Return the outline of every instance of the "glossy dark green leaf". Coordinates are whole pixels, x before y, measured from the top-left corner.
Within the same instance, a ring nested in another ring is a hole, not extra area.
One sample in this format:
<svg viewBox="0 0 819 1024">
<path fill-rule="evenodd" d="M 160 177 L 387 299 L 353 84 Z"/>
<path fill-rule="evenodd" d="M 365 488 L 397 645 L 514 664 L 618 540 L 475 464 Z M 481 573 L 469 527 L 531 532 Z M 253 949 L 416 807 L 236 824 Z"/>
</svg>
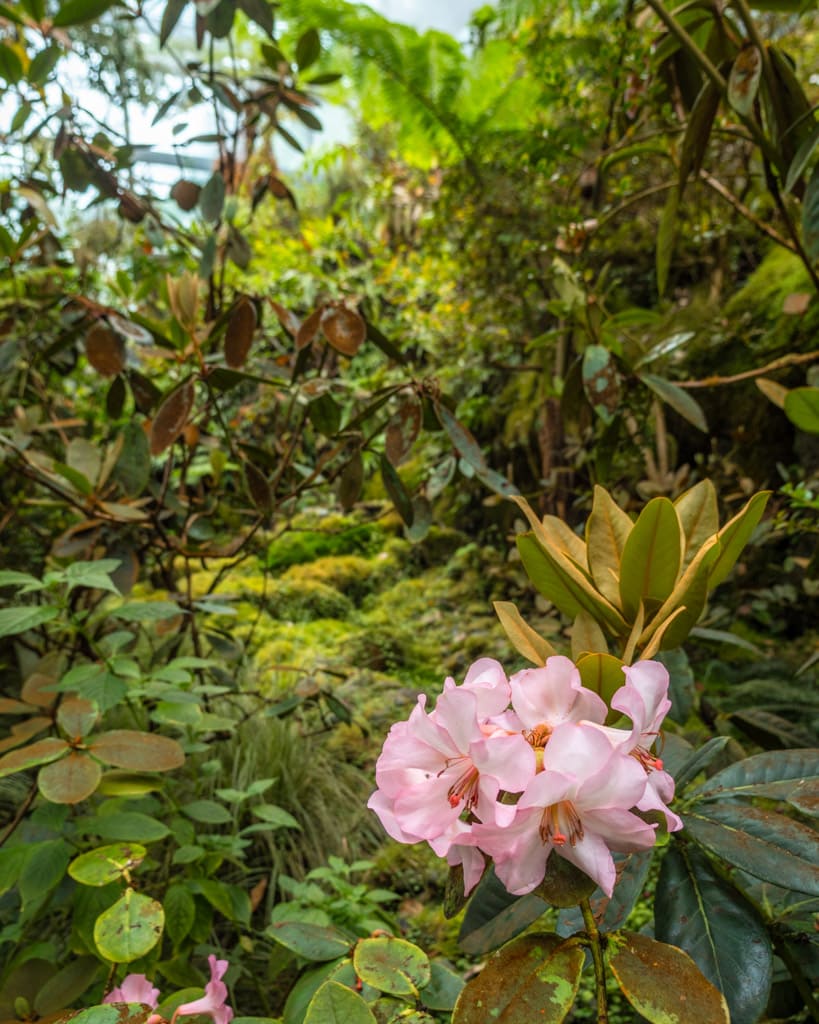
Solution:
<svg viewBox="0 0 819 1024">
<path fill-rule="evenodd" d="M 491 868 L 484 876 L 472 895 L 462 923 L 458 939 L 460 947 L 469 955 L 478 956 L 498 948 L 525 929 L 547 910 L 546 904 L 538 897 L 531 894 L 524 896 L 515 896 L 509 893 Z"/>
<path fill-rule="evenodd" d="M 703 973 L 724 995 L 729 1007 L 732 1024 L 755 1024 L 765 1009 L 771 984 L 773 961 L 771 943 L 764 925 L 755 909 L 740 893 L 717 876 L 706 857 L 694 847 L 674 843 L 666 853 L 658 880 L 655 901 L 655 935 L 660 940 L 681 948 L 689 954 Z"/>
<path fill-rule="evenodd" d="M 773 712 L 760 708 L 750 707 L 733 712 L 728 716 L 733 725 L 757 744 L 767 749 L 802 748 L 813 742 L 815 734 L 810 728 L 791 721 Z"/>
<path fill-rule="evenodd" d="M 708 425 L 703 410 L 697 401 L 685 390 L 669 380 L 654 374 L 640 373 L 637 377 L 664 402 L 678 414 L 702 432 L 708 433 Z"/>
<path fill-rule="evenodd" d="M 160 26 L 159 41 L 160 50 L 164 46 L 170 36 L 178 23 L 182 13 L 187 4 L 188 0 L 167 0 L 163 13 Z"/>
<path fill-rule="evenodd" d="M 763 880 L 779 885 L 784 878 L 791 889 L 815 896 L 819 895 L 819 833 L 781 814 L 736 802 L 698 804 L 696 813 L 682 815 L 687 835 L 724 860 Z"/>
<path fill-rule="evenodd" d="M 803 749 L 760 753 L 737 762 L 715 774 L 693 793 L 701 799 L 720 799 L 733 796 L 753 795 L 753 787 L 790 780 L 796 786 L 802 779 L 819 777 L 819 751 L 815 749 Z"/>
<path fill-rule="evenodd" d="M 636 902 L 644 896 L 649 871 L 653 858 L 653 850 L 646 850 L 627 855 L 613 854 L 617 871 L 617 879 L 612 896 L 608 898 L 598 888 L 590 901 L 592 909 L 601 931 L 608 933 L 618 930 L 623 926 L 630 915 Z M 585 929 L 582 914 L 578 907 L 563 909 L 558 916 L 556 930 L 562 936 L 566 937 Z"/>
<path fill-rule="evenodd" d="M 656 660 L 660 661 L 668 670 L 670 679 L 668 696 L 673 704 L 668 714 L 669 719 L 681 725 L 685 724 L 693 710 L 695 697 L 695 677 L 688 658 L 683 649 L 678 648 L 673 650 L 662 651 L 656 655 Z"/>
<path fill-rule="evenodd" d="M 301 71 L 305 70 L 318 60 L 321 53 L 321 43 L 319 35 L 315 28 L 310 28 L 301 35 L 297 42 L 295 52 L 295 59 L 297 67 Z"/>
<path fill-rule="evenodd" d="M 683 537 L 676 510 L 668 498 L 658 497 L 651 500 L 643 509 L 629 535 L 622 552 L 620 576 L 620 593 L 622 606 L 627 617 L 632 620 L 636 615 L 641 602 L 648 601 L 663 602 L 671 593 L 676 583 L 682 559 Z"/>
<path fill-rule="evenodd" d="M 552 934 L 531 934 L 514 940 L 492 956 L 480 974 L 466 985 L 457 1002 L 452 1018 L 452 1024 L 487 1024 L 490 1020 L 501 1024 L 560 1024 L 567 1016 L 574 1001 L 583 967 L 585 955 L 581 946 L 564 946 L 560 938 Z"/>
<path fill-rule="evenodd" d="M 673 769 L 666 763 L 666 769 L 670 771 L 674 777 L 678 793 L 701 772 L 705 770 L 712 761 L 716 757 L 724 750 L 729 741 L 729 736 L 720 736 L 712 738 L 700 747 L 695 749 L 692 748 L 690 754 L 682 759 L 679 766 Z M 669 760 L 665 750 L 663 750 L 664 761 Z"/>
<path fill-rule="evenodd" d="M 403 482 L 395 468 L 383 454 L 379 461 L 383 482 L 386 490 L 395 507 L 405 524 L 409 527 L 413 525 L 414 513 L 412 500 L 407 492 Z"/>
<path fill-rule="evenodd" d="M 615 937 L 610 937 L 606 955 L 609 966 L 625 996 L 638 1013 L 653 1024 L 731 1024 L 727 1005 L 723 996 L 704 976 L 688 954 L 674 946 L 659 942 L 639 933 L 624 932 Z"/>
</svg>

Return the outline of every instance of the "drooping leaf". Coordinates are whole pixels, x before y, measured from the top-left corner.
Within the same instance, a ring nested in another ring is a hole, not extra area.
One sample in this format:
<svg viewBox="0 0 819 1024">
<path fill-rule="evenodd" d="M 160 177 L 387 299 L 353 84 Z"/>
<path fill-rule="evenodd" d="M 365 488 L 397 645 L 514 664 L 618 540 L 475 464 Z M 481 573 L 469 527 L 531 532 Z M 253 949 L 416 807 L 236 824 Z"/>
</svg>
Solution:
<svg viewBox="0 0 819 1024">
<path fill-rule="evenodd" d="M 99 322 L 91 327 L 85 337 L 85 350 L 89 363 L 101 374 L 105 376 L 116 376 L 124 370 L 126 365 L 126 349 L 124 339 L 117 334 L 103 323 Z"/>
<path fill-rule="evenodd" d="M 819 833 L 781 814 L 740 803 L 718 803 L 699 803 L 694 812 L 682 816 L 688 834 L 714 854 L 760 879 L 779 885 L 786 878 L 790 889 L 819 897 Z"/>
<path fill-rule="evenodd" d="M 184 9 L 187 4 L 188 0 L 167 0 L 160 25 L 159 42 L 160 49 L 164 46 L 177 24 Z"/>
<path fill-rule="evenodd" d="M 167 395 L 158 409 L 151 425 L 150 451 L 153 456 L 159 455 L 175 441 L 187 423 L 194 403 L 195 391 L 193 380 L 189 379 Z"/>
<path fill-rule="evenodd" d="M 128 888 L 123 896 L 97 918 L 93 932 L 95 943 L 101 955 L 116 963 L 129 963 L 147 954 L 160 940 L 164 925 L 164 912 L 161 904 L 145 895 Z"/>
<path fill-rule="evenodd" d="M 307 922 L 297 921 L 279 921 L 270 925 L 266 932 L 268 936 L 298 955 L 312 961 L 331 961 L 349 954 L 354 941 L 342 931 L 334 927 L 326 927 Z"/>
<path fill-rule="evenodd" d="M 677 413 L 702 432 L 707 433 L 708 429 L 707 421 L 700 405 L 688 392 L 674 383 L 660 376 L 643 372 L 638 375 L 639 379 L 648 387 L 664 402 Z"/>
<path fill-rule="evenodd" d="M 676 583 L 682 559 L 683 538 L 676 510 L 668 498 L 658 497 L 651 500 L 643 509 L 628 537 L 621 556 L 620 580 L 621 604 L 626 615 L 633 619 L 642 601 L 650 600 L 660 603 L 670 596 Z"/>
<path fill-rule="evenodd" d="M 259 25 L 268 36 L 272 36 L 274 26 L 273 9 L 269 0 L 237 0 L 238 7 L 242 10 L 249 19 Z"/>
<path fill-rule="evenodd" d="M 509 893 L 490 868 L 481 880 L 471 898 L 464 917 L 458 939 L 461 947 L 468 955 L 478 956 L 498 948 L 524 930 L 546 911 L 546 904 L 536 895 L 516 896 Z"/>
<path fill-rule="evenodd" d="M 257 322 L 256 306 L 248 296 L 241 296 L 234 305 L 229 317 L 226 332 L 224 345 L 225 359 L 228 367 L 240 369 L 244 364 L 249 353 Z"/>
<path fill-rule="evenodd" d="M 681 648 L 659 652 L 655 657 L 659 661 L 666 666 L 669 673 L 669 687 L 668 696 L 672 703 L 669 713 L 669 718 L 682 726 L 686 723 L 694 707 L 695 693 L 695 676 L 685 651 Z"/>
<path fill-rule="evenodd" d="M 784 188 L 785 193 L 792 191 L 807 166 L 814 151 L 819 145 L 819 123 L 814 123 L 811 132 L 806 137 L 795 154 L 789 168 Z"/>
<path fill-rule="evenodd" d="M 479 975 L 467 984 L 458 999 L 452 1018 L 453 1024 L 486 1024 L 489 1020 L 502 1024 L 530 1024 L 533 1020 L 547 1024 L 559 1024 L 567 1017 L 575 998 L 584 962 L 584 952 L 579 946 L 564 946 L 560 937 L 550 934 L 531 934 L 515 940 L 493 955 Z"/>
<path fill-rule="evenodd" d="M 680 152 L 679 173 L 679 192 L 681 197 L 689 174 L 698 174 L 702 166 L 721 97 L 721 89 L 709 78 L 704 83 L 691 110 Z"/>
<path fill-rule="evenodd" d="M 88 750 L 95 757 L 107 764 L 133 771 L 168 771 L 180 767 L 184 762 L 184 754 L 178 742 L 170 738 L 136 730 L 112 730 L 94 737 L 88 744 Z"/>
<path fill-rule="evenodd" d="M 408 941 L 390 936 L 379 936 L 359 940 L 354 949 L 353 960 L 356 973 L 363 981 L 388 994 L 418 998 L 418 990 L 424 988 L 431 980 L 431 969 L 428 957 L 421 949 Z"/>
<path fill-rule="evenodd" d="M 394 416 L 390 419 L 385 432 L 385 453 L 390 462 L 395 466 L 399 465 L 406 457 L 418 436 L 421 427 L 422 415 L 422 405 L 416 396 L 412 395 L 404 399 Z"/>
<path fill-rule="evenodd" d="M 557 653 L 550 643 L 543 638 L 530 626 L 523 619 L 513 602 L 497 601 L 492 605 L 511 643 L 520 654 L 536 665 L 543 666 L 548 658 Z"/>
<path fill-rule="evenodd" d="M 762 70 L 762 55 L 757 46 L 749 43 L 741 48 L 732 65 L 728 80 L 727 98 L 729 103 L 737 112 L 746 117 L 751 116 L 759 86 Z"/>
<path fill-rule="evenodd" d="M 727 1005 L 723 996 L 704 976 L 689 955 L 675 946 L 660 942 L 639 933 L 623 932 L 614 939 L 610 938 L 606 956 L 610 968 L 628 1001 L 650 1024 L 702 1024 L 707 1021 L 711 1024 L 731 1024 Z"/>
<path fill-rule="evenodd" d="M 413 523 L 414 512 L 411 499 L 398 473 L 386 456 L 382 455 L 379 462 L 384 486 L 397 511 L 407 526 L 411 527 Z"/>
<path fill-rule="evenodd" d="M 714 737 L 698 748 L 692 749 L 691 753 L 683 759 L 679 767 L 672 770 L 678 793 L 701 772 L 705 770 L 714 758 L 718 756 L 725 748 L 729 741 L 729 737 L 725 736 Z M 667 770 L 671 770 L 667 765 Z"/>
<path fill-rule="evenodd" d="M 199 209 L 205 221 L 209 223 L 215 223 L 220 219 L 224 205 L 226 194 L 225 182 L 221 173 L 217 170 L 211 176 L 203 187 L 198 199 Z"/>
<path fill-rule="evenodd" d="M 54 803 L 73 805 L 82 802 L 96 790 L 102 775 L 100 764 L 82 752 L 73 751 L 65 757 L 42 767 L 38 774 L 38 787 L 43 797 Z"/>
<path fill-rule="evenodd" d="M 714 872 L 707 858 L 694 847 L 674 844 L 665 855 L 657 885 L 655 904 L 655 934 L 658 939 L 681 948 L 690 955 L 707 979 L 723 993 L 728 1004 L 732 1024 L 755 1024 L 766 1007 L 771 983 L 773 960 L 770 940 L 764 925 L 755 909 L 738 891 L 721 880 Z"/>
<path fill-rule="evenodd" d="M 653 857 L 653 850 L 644 850 L 628 855 L 614 854 L 617 879 L 612 896 L 608 898 L 598 888 L 590 900 L 590 904 L 601 931 L 608 933 L 615 931 L 622 927 L 630 915 L 636 902 L 644 896 L 647 880 Z M 568 937 L 584 929 L 583 916 L 578 906 L 562 909 L 558 916 L 556 927 L 557 934 Z"/>
</svg>

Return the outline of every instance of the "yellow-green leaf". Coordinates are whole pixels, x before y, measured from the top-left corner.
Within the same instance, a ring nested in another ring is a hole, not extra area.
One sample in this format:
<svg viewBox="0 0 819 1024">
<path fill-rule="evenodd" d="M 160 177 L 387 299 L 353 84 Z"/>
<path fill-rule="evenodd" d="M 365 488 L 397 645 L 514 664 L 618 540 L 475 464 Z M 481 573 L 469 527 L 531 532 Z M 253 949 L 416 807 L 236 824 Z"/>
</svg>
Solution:
<svg viewBox="0 0 819 1024">
<path fill-rule="evenodd" d="M 594 617 L 582 609 L 575 619 L 571 631 L 571 646 L 572 658 L 576 663 L 584 654 L 595 653 L 608 653 L 608 645 L 604 634 L 599 624 Z"/>
<path fill-rule="evenodd" d="M 623 610 L 628 618 L 633 620 L 642 601 L 663 602 L 671 593 L 678 578 L 683 552 L 683 536 L 676 510 L 668 498 L 659 497 L 651 500 L 642 511 L 630 534 L 623 550 L 620 577 L 620 592 Z"/>
<path fill-rule="evenodd" d="M 709 589 L 712 589 L 725 579 L 738 558 L 762 516 L 771 493 L 770 491 L 762 491 L 753 496 L 738 514 L 726 523 L 717 535 L 720 542 L 720 553 L 711 568 L 708 583 Z"/>
<path fill-rule="evenodd" d="M 145 895 L 127 889 L 124 895 L 98 917 L 94 926 L 93 937 L 100 954 L 107 959 L 116 963 L 129 963 L 143 956 L 156 946 L 161 937 L 164 925 L 164 912 L 161 904 Z"/>
<path fill-rule="evenodd" d="M 530 626 L 525 622 L 517 608 L 512 602 L 496 601 L 493 606 L 500 622 L 513 646 L 521 655 L 534 664 L 540 666 L 545 664 L 547 658 L 557 653 L 553 647 Z"/>
<path fill-rule="evenodd" d="M 685 552 L 683 565 L 689 564 L 698 551 L 719 529 L 719 515 L 716 491 L 711 481 L 706 479 L 692 487 L 677 498 L 674 504 L 685 538 Z"/>
<path fill-rule="evenodd" d="M 613 655 L 600 653 L 593 653 L 579 659 L 576 664 L 584 686 L 596 693 L 608 704 L 616 691 L 625 684 L 626 680 L 623 670 L 623 661 Z M 614 717 L 618 717 L 620 713 L 615 713 Z"/>
<path fill-rule="evenodd" d="M 662 649 L 672 649 L 682 643 L 701 615 L 707 598 L 711 568 L 719 555 L 721 545 L 715 535 L 700 550 L 686 569 L 667 599 L 646 626 L 639 640 L 640 645 L 646 645 L 653 635 L 675 615 L 674 623 L 668 626 L 663 638 Z"/>
<path fill-rule="evenodd" d="M 592 577 L 601 594 L 614 605 L 619 607 L 620 599 L 619 577 L 622 553 L 633 526 L 631 519 L 613 500 L 608 492 L 601 486 L 595 484 L 592 510 L 586 525 L 587 556 Z"/>
</svg>

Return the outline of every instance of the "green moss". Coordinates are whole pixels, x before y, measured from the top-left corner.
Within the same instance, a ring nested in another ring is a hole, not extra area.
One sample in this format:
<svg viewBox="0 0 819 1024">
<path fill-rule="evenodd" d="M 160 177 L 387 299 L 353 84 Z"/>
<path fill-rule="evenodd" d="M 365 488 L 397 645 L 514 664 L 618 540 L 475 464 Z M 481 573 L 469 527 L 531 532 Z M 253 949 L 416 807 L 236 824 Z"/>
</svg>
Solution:
<svg viewBox="0 0 819 1024">
<path fill-rule="evenodd" d="M 322 521 L 321 529 L 303 529 L 288 531 L 272 542 L 267 550 L 266 563 L 270 570 L 277 571 L 325 557 L 351 554 L 370 555 L 379 550 L 383 540 L 383 532 L 379 527 L 369 524 L 353 524 L 348 520 L 326 517 Z"/>
<path fill-rule="evenodd" d="M 396 570 L 395 562 L 384 551 L 372 558 L 365 558 L 359 555 L 338 555 L 319 558 L 309 563 L 292 566 L 285 572 L 283 580 L 297 585 L 304 584 L 310 585 L 316 583 L 334 588 L 353 601 L 358 602 Z"/>
</svg>

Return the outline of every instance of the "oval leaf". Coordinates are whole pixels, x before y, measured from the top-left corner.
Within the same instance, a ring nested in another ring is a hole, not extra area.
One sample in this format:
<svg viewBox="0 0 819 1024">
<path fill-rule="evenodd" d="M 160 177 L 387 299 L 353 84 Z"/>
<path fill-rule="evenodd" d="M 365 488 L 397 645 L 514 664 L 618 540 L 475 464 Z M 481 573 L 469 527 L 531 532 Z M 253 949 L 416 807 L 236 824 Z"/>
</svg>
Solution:
<svg viewBox="0 0 819 1024">
<path fill-rule="evenodd" d="M 710 1024 L 730 1024 L 729 1012 L 724 997 L 703 975 L 688 954 L 674 946 L 659 942 L 638 933 L 624 932 L 615 939 L 611 938 L 607 956 L 608 963 L 623 993 L 634 1008 L 652 1024 L 703 1024 L 706 1020 Z"/>
<path fill-rule="evenodd" d="M 683 537 L 676 510 L 670 500 L 664 497 L 656 497 L 646 505 L 630 533 L 623 550 L 620 577 L 620 593 L 623 610 L 631 620 L 635 617 L 642 601 L 663 602 L 672 592 L 676 583 L 682 559 Z"/>
<path fill-rule="evenodd" d="M 320 986 L 308 1005 L 303 1024 L 376 1024 L 376 1018 L 361 995 L 337 981 L 329 980 Z"/>
<path fill-rule="evenodd" d="M 224 346 L 225 357 L 228 367 L 239 369 L 243 366 L 249 353 L 253 337 L 257 324 L 257 314 L 255 304 L 246 296 L 242 296 L 235 304 L 229 318 L 226 331 Z"/>
<path fill-rule="evenodd" d="M 0 778 L 7 776 L 22 770 L 54 761 L 64 756 L 70 749 L 69 745 L 63 740 L 55 738 L 47 738 L 35 742 L 21 749 L 13 751 L 0 757 Z"/>
<path fill-rule="evenodd" d="M 354 949 L 353 962 L 356 973 L 362 980 L 383 992 L 398 996 L 418 997 L 418 990 L 426 986 L 431 978 L 431 969 L 428 957 L 420 948 L 405 940 L 388 936 L 360 940 Z"/>
<path fill-rule="evenodd" d="M 133 771 L 167 771 L 180 767 L 184 762 L 184 752 L 177 741 L 167 737 L 131 730 L 113 730 L 95 737 L 88 747 L 90 754 L 107 764 Z"/>
<path fill-rule="evenodd" d="M 330 961 L 349 954 L 352 946 L 352 940 L 338 929 L 299 921 L 281 921 L 273 924 L 268 928 L 266 934 L 296 954 L 312 961 Z"/>
<path fill-rule="evenodd" d="M 89 362 L 97 371 L 105 376 L 115 376 L 123 371 L 126 365 L 126 351 L 124 339 L 102 323 L 96 323 L 89 330 L 85 339 L 85 351 Z"/>
<path fill-rule="evenodd" d="M 42 795 L 52 802 L 62 804 L 74 804 L 79 803 L 91 795 L 96 789 L 100 781 L 102 772 L 99 764 L 83 753 L 72 751 L 67 757 L 42 767 L 38 775 L 38 787 Z"/>
<path fill-rule="evenodd" d="M 68 874 L 81 884 L 94 887 L 104 886 L 123 877 L 125 872 L 134 868 L 143 860 L 147 852 L 145 847 L 136 843 L 116 843 L 94 849 L 80 855 L 71 862 L 68 868 Z"/>
<path fill-rule="evenodd" d="M 129 963 L 143 956 L 156 946 L 161 937 L 164 925 L 164 912 L 161 904 L 151 898 L 128 889 L 122 897 L 100 915 L 95 922 L 93 934 L 99 953 L 107 959 L 116 963 Z"/>
<path fill-rule="evenodd" d="M 819 387 L 800 387 L 788 391 L 784 398 L 784 410 L 789 419 L 800 429 L 811 434 L 819 434 Z"/>
<path fill-rule="evenodd" d="M 150 450 L 153 456 L 159 455 L 176 440 L 187 423 L 194 402 L 195 392 L 193 381 L 189 379 L 173 391 L 165 398 L 157 411 L 151 427 Z"/>
<path fill-rule="evenodd" d="M 492 605 L 511 643 L 520 654 L 536 665 L 543 666 L 547 658 L 557 654 L 556 650 L 530 626 L 525 621 L 513 602 L 497 601 Z"/>
<path fill-rule="evenodd" d="M 321 329 L 332 347 L 344 355 L 351 356 L 355 355 L 365 340 L 367 331 L 365 322 L 358 313 L 344 306 L 339 306 L 325 310 L 321 318 Z"/>
</svg>

